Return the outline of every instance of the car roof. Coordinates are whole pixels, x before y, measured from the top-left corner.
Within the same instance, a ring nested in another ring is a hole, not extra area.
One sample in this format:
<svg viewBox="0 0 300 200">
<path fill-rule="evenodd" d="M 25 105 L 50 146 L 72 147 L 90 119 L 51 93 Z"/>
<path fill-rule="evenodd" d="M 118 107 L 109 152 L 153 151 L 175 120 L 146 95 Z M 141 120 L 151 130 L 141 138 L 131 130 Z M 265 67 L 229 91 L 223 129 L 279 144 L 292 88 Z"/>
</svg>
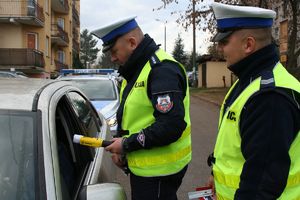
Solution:
<svg viewBox="0 0 300 200">
<path fill-rule="evenodd" d="M 119 75 L 114 69 L 105 69 L 101 68 L 103 69 L 61 69 L 60 72 L 60 76 L 56 79 L 62 79 L 66 80 L 73 79 L 104 79 L 102 80 L 109 79 L 113 79 Z"/>
<path fill-rule="evenodd" d="M 57 84 L 57 88 L 61 87 L 67 83 L 68 82 L 61 81 L 57 81 L 46 79 L 29 78 L 27 79 L 16 79 L 0 78 L 0 94 L 1 98 L 0 109 L 27 110 L 32 110 L 33 103 L 36 96 L 40 92 L 48 85 L 55 84 Z"/>
</svg>

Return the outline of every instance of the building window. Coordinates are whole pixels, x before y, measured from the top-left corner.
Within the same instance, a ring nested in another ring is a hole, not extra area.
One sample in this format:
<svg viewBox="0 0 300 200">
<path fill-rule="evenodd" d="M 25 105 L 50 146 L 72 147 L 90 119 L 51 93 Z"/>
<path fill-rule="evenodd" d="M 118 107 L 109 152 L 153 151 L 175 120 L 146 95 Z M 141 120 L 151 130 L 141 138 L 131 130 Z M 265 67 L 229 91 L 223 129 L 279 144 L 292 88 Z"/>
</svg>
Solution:
<svg viewBox="0 0 300 200">
<path fill-rule="evenodd" d="M 46 36 L 46 40 L 45 49 L 45 55 L 48 56 L 49 56 L 49 38 L 50 37 Z"/>
<path fill-rule="evenodd" d="M 69 32 L 72 38 L 73 38 L 72 27 L 72 22 L 70 20 L 69 26 L 70 24 L 69 28 L 70 26 Z"/>
<path fill-rule="evenodd" d="M 58 18 L 57 21 L 58 26 L 61 28 L 63 29 L 61 30 L 65 30 L 64 27 L 64 19 L 62 18 Z"/>
<path fill-rule="evenodd" d="M 58 61 L 61 63 L 65 63 L 65 52 L 60 50 L 58 52 Z"/>
<path fill-rule="evenodd" d="M 48 13 L 49 13 L 49 0 L 45 0 L 45 12 Z"/>
</svg>

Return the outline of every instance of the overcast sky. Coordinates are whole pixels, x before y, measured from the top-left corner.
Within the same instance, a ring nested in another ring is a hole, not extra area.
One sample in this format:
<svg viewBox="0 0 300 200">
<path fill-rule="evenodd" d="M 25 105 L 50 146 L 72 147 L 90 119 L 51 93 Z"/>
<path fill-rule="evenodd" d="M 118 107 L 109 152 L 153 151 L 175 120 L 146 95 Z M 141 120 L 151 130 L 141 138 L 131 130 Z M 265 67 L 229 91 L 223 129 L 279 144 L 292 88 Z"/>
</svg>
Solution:
<svg viewBox="0 0 300 200">
<path fill-rule="evenodd" d="M 171 11 L 183 11 L 188 7 L 189 0 L 179 0 L 180 4 L 172 4 L 167 6 L 167 9 L 164 9 L 157 11 L 152 10 L 159 7 L 164 4 L 159 0 L 84 0 L 80 0 L 80 10 L 81 30 L 86 29 L 92 31 L 117 20 L 133 16 L 137 16 L 136 20 L 144 33 L 148 33 L 154 40 L 164 48 L 164 22 L 167 21 L 166 25 L 167 41 L 166 39 L 167 52 L 171 53 L 174 48 L 175 40 L 180 33 L 185 47 L 185 51 L 191 52 L 193 47 L 192 46 L 193 41 L 192 28 L 191 26 L 187 32 L 175 22 L 179 15 L 171 15 Z M 196 51 L 201 54 L 205 53 L 208 44 L 205 42 L 206 34 L 202 33 L 197 30 L 196 35 Z M 100 49 L 102 44 L 101 40 L 98 43 Z M 211 2 L 213 0 L 206 0 Z M 161 21 L 156 21 L 157 19 Z"/>
</svg>

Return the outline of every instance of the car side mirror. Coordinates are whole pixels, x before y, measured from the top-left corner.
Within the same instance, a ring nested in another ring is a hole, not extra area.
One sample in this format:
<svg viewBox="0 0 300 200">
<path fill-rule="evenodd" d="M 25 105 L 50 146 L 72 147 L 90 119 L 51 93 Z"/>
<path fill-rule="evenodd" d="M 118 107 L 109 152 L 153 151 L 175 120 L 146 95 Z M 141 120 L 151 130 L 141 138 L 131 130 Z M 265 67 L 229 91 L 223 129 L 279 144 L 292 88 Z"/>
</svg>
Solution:
<svg viewBox="0 0 300 200">
<path fill-rule="evenodd" d="M 104 183 L 100 184 L 96 184 L 92 185 L 84 186 L 80 192 L 79 198 L 77 199 L 82 200 L 125 200 L 127 199 L 126 194 L 123 188 L 120 184 L 116 183 Z"/>
</svg>

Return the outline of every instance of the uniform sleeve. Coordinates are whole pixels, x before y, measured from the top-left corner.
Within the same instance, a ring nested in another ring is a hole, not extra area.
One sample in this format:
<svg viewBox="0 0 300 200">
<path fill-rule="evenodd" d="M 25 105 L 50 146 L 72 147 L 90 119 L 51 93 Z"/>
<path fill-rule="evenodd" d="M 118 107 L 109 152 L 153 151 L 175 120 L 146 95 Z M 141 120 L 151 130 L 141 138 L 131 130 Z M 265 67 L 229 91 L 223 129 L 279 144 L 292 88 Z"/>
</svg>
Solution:
<svg viewBox="0 0 300 200">
<path fill-rule="evenodd" d="M 281 194 L 286 186 L 290 165 L 289 149 L 299 129 L 299 110 L 284 96 L 275 92 L 269 92 L 258 95 L 247 103 L 242 113 L 240 125 L 241 129 L 241 145 L 242 153 L 246 161 L 243 167 L 239 188 L 235 195 L 235 200 L 266 200 L 277 199 Z"/>
<path fill-rule="evenodd" d="M 125 151 L 128 152 L 143 148 L 148 149 L 157 146 L 163 146 L 174 142 L 179 139 L 186 127 L 186 123 L 184 119 L 185 112 L 183 100 L 185 96 L 187 85 L 185 75 L 180 67 L 177 63 L 169 62 L 163 62 L 158 65 L 153 67 L 148 79 L 148 95 L 151 100 L 154 111 L 153 115 L 155 118 L 155 122 L 148 127 L 146 127 L 138 133 L 132 135 L 124 141 Z"/>
</svg>

